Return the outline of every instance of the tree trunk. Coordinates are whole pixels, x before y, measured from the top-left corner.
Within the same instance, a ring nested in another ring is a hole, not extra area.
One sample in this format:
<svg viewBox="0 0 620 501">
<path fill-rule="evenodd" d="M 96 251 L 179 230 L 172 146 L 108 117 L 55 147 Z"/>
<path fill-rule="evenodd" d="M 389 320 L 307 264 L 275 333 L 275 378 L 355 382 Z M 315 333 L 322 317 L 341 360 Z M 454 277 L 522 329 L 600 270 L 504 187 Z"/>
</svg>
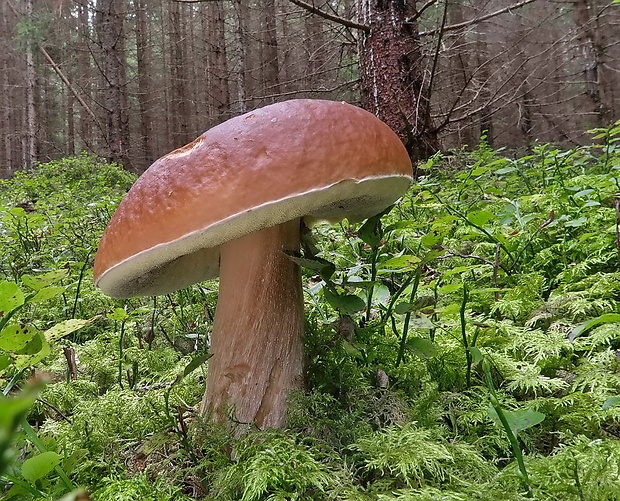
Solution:
<svg viewBox="0 0 620 501">
<path fill-rule="evenodd" d="M 574 14 L 578 32 L 578 40 L 583 67 L 583 78 L 586 96 L 589 102 L 589 107 L 594 113 L 595 119 L 592 125 L 599 127 L 608 125 L 613 118 L 610 113 L 611 107 L 608 102 L 602 79 L 603 64 L 602 57 L 604 50 L 600 41 L 599 30 L 595 30 L 597 22 L 595 15 L 596 3 L 588 0 L 574 0 Z"/>
<path fill-rule="evenodd" d="M 222 2 L 208 2 L 206 6 L 207 10 L 206 35 L 208 60 L 207 73 L 209 104 L 211 115 L 215 116 L 215 124 L 222 122 L 230 118 L 230 99 L 226 37 L 225 11 Z"/>
<path fill-rule="evenodd" d="M 170 28 L 170 49 L 171 93 L 172 115 L 172 139 L 175 145 L 182 145 L 187 143 L 191 140 L 188 133 L 188 122 L 189 118 L 187 92 L 187 66 L 185 46 L 186 44 L 183 35 L 184 28 L 181 22 L 181 5 L 177 2 L 169 2 Z"/>
<path fill-rule="evenodd" d="M 138 78 L 138 98 L 140 109 L 140 115 L 141 149 L 139 169 L 141 171 L 145 170 L 156 158 L 152 140 L 153 132 L 152 122 L 153 118 L 153 113 L 151 107 L 153 101 L 153 97 L 151 93 L 151 73 L 152 69 L 151 60 L 151 50 L 149 44 L 148 34 L 147 7 L 144 0 L 136 0 L 136 47 Z"/>
<path fill-rule="evenodd" d="M 264 101 L 264 104 L 271 104 L 277 101 L 277 96 L 280 92 L 280 83 L 278 53 L 278 46 L 276 24 L 276 5 L 275 0 L 263 0 L 262 5 L 262 24 L 261 77 L 263 92 L 267 97 Z"/>
<path fill-rule="evenodd" d="M 24 140 L 23 160 L 25 169 L 29 169 L 33 167 L 37 156 L 36 141 L 37 123 L 35 97 L 37 77 L 34 62 L 34 44 L 29 35 L 26 41 L 26 73 L 25 77 L 26 91 L 26 106 L 25 110 L 26 132 Z M 29 21 L 33 18 L 33 0 L 26 0 L 26 16 Z"/>
<path fill-rule="evenodd" d="M 368 31 L 362 31 L 359 37 L 359 57 L 362 107 L 376 115 L 393 129 L 399 136 L 413 159 L 426 158 L 438 150 L 437 133 L 432 128 L 430 113 L 430 104 L 428 100 L 421 67 L 422 62 L 416 25 L 406 20 L 415 14 L 414 2 L 409 2 L 402 0 L 358 0 L 358 13 L 360 22 L 370 27 Z"/>
<path fill-rule="evenodd" d="M 119 163 L 127 168 L 131 168 L 130 159 L 130 142 L 124 62 L 124 41 L 123 14 L 119 7 L 120 0 L 98 0 L 96 24 L 102 57 L 101 65 L 104 81 L 104 111 L 106 118 L 108 156 L 111 161 Z"/>
</svg>

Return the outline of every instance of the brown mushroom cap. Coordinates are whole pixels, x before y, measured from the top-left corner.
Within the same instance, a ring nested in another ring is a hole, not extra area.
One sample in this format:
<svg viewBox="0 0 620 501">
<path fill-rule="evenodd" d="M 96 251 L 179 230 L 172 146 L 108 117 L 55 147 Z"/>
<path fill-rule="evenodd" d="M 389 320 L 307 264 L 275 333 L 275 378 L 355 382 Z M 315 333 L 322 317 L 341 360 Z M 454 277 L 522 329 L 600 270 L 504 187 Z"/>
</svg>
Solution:
<svg viewBox="0 0 620 501">
<path fill-rule="evenodd" d="M 320 100 L 292 100 L 264 107 L 227 121 L 207 131 L 193 142 L 158 159 L 136 182 L 119 206 L 103 235 L 94 265 L 95 283 L 108 295 L 115 297 L 164 294 L 218 276 L 220 244 L 259 230 L 297 218 L 303 218 L 309 223 L 318 220 L 335 221 L 345 218 L 356 221 L 375 215 L 403 195 L 412 181 L 412 166 L 404 146 L 394 132 L 372 114 L 346 103 Z"/>
</svg>

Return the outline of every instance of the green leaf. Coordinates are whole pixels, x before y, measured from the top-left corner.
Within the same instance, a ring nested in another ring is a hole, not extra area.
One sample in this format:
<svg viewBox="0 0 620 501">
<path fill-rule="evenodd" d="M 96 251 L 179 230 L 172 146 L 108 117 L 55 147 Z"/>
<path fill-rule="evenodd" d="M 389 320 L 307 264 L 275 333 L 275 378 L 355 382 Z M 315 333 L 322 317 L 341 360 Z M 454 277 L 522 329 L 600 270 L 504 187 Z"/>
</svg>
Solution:
<svg viewBox="0 0 620 501">
<path fill-rule="evenodd" d="M 45 337 L 48 342 L 52 343 L 71 333 L 88 325 L 98 319 L 100 316 L 96 316 L 89 319 L 69 319 L 59 323 L 51 327 L 45 331 Z"/>
<path fill-rule="evenodd" d="M 360 239 L 370 246 L 373 247 L 378 247 L 381 243 L 384 232 L 382 227 L 381 218 L 391 210 L 393 206 L 390 206 L 380 213 L 367 219 L 365 223 L 361 226 L 357 233 Z"/>
<path fill-rule="evenodd" d="M 611 397 L 607 398 L 602 407 L 603 411 L 613 406 L 620 404 L 620 397 Z"/>
<path fill-rule="evenodd" d="M 470 346 L 469 351 L 472 357 L 472 361 L 475 365 L 476 364 L 480 363 L 483 359 L 483 355 L 480 349 L 476 347 L 471 347 Z"/>
<path fill-rule="evenodd" d="M 16 324 L 5 327 L 0 333 L 0 349 L 11 352 L 15 352 L 24 348 L 31 341 L 38 331 L 35 327 L 25 324 Z"/>
<path fill-rule="evenodd" d="M 183 377 L 188 375 L 196 369 L 202 365 L 213 355 L 209 352 L 205 352 L 198 355 L 193 358 L 184 369 L 182 376 Z"/>
<path fill-rule="evenodd" d="M 462 266 L 456 267 L 446 271 L 442 273 L 444 277 L 462 273 L 470 271 L 479 268 L 484 265 L 475 264 L 477 265 Z"/>
<path fill-rule="evenodd" d="M 35 296 L 34 296 L 28 301 L 34 303 L 46 301 L 60 295 L 65 291 L 65 287 L 45 287 L 38 290 Z"/>
<path fill-rule="evenodd" d="M 358 296 L 354 295 L 341 295 L 333 293 L 324 287 L 323 291 L 326 301 L 335 309 L 341 313 L 346 315 L 350 315 L 365 308 L 366 304 L 364 300 Z"/>
<path fill-rule="evenodd" d="M 10 282 L 0 282 L 0 313 L 6 313 L 24 304 L 24 294 L 19 288 L 17 284 Z"/>
<path fill-rule="evenodd" d="M 406 341 L 406 345 L 407 349 L 417 356 L 421 358 L 431 358 L 435 357 L 438 353 L 438 349 L 434 342 L 429 339 L 425 338 L 417 337 L 412 337 Z"/>
<path fill-rule="evenodd" d="M 479 211 L 473 211 L 467 214 L 467 220 L 474 225 L 479 226 L 483 226 L 495 216 L 492 212 L 481 210 Z"/>
<path fill-rule="evenodd" d="M 506 166 L 495 171 L 496 174 L 501 174 L 499 175 L 507 174 L 513 172 L 518 169 L 514 166 Z"/>
<path fill-rule="evenodd" d="M 22 475 L 28 482 L 33 483 L 43 477 L 50 472 L 61 463 L 61 456 L 55 452 L 51 451 L 47 451 L 39 454 L 24 461 L 21 468 Z"/>
<path fill-rule="evenodd" d="M 23 275 L 21 278 L 22 283 L 27 286 L 34 290 L 40 290 L 67 277 L 69 273 L 69 269 L 61 269 L 52 271 L 39 275 L 34 276 L 28 275 Z"/>
<path fill-rule="evenodd" d="M 442 241 L 445 236 L 443 232 L 437 230 L 433 230 L 423 236 L 420 240 L 422 245 L 428 248 L 432 247 Z"/>
<path fill-rule="evenodd" d="M 21 355 L 33 355 L 39 353 L 43 348 L 45 341 L 45 339 L 40 331 L 37 331 L 33 338 L 28 342 L 24 348 L 16 350 L 16 354 Z"/>
<path fill-rule="evenodd" d="M 419 316 L 411 318 L 409 324 L 410 328 L 425 329 L 431 329 L 436 326 L 424 315 L 419 314 Z"/>
<path fill-rule="evenodd" d="M 362 359 L 363 359 L 363 357 L 362 352 L 351 343 L 343 339 L 342 344 L 343 348 L 347 354 L 355 358 Z"/>
<path fill-rule="evenodd" d="M 452 284 L 448 284 L 441 286 L 438 290 L 439 292 L 445 294 L 454 292 L 458 291 L 463 288 L 463 283 L 450 283 Z"/>
<path fill-rule="evenodd" d="M 323 258 L 319 257 L 301 257 L 293 255 L 287 251 L 286 253 L 288 257 L 299 266 L 317 272 L 322 279 L 327 282 L 335 272 L 336 268 L 334 264 Z"/>
<path fill-rule="evenodd" d="M 541 423 L 546 418 L 545 414 L 540 413 L 530 408 L 513 411 L 502 410 L 513 433 L 517 434 L 519 432 L 527 429 Z M 498 424 L 502 425 L 496 411 L 491 405 L 488 409 L 489 416 Z"/>
<path fill-rule="evenodd" d="M 402 302 L 397 304 L 394 308 L 394 312 L 398 314 L 405 314 L 411 312 L 416 311 L 416 307 L 414 303 L 404 302 Z"/>
<path fill-rule="evenodd" d="M 415 270 L 417 266 L 421 261 L 419 257 L 411 255 L 404 255 L 392 258 L 391 258 L 379 264 L 381 268 L 386 268 L 392 270 L 397 269 L 401 271 L 408 271 Z"/>
<path fill-rule="evenodd" d="M 614 313 L 607 313 L 595 318 L 589 320 L 582 323 L 578 325 L 574 328 L 569 336 L 569 340 L 572 341 L 578 337 L 582 333 L 599 324 L 604 323 L 609 323 L 620 322 L 620 314 Z"/>
<path fill-rule="evenodd" d="M 118 307 L 114 309 L 114 311 L 106 315 L 108 319 L 119 321 L 125 321 L 128 319 L 129 315 L 126 311 L 125 309 Z"/>
<path fill-rule="evenodd" d="M 50 347 L 48 342 L 43 338 L 41 338 L 42 345 L 40 350 L 33 354 L 16 355 L 15 359 L 14 364 L 17 369 L 20 370 L 38 363 L 50 354 Z"/>
</svg>

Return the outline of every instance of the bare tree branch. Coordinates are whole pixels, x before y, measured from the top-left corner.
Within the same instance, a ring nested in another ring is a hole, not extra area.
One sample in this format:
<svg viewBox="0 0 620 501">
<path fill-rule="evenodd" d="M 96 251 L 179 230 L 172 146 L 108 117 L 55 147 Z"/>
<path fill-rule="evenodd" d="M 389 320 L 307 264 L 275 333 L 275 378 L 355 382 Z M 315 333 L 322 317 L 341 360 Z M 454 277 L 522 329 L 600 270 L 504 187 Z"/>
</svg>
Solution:
<svg viewBox="0 0 620 501">
<path fill-rule="evenodd" d="M 484 21 L 502 14 L 522 7 L 537 0 L 524 0 L 520 2 L 498 10 L 480 17 L 459 23 L 427 31 L 420 32 L 419 36 L 426 36 L 435 34 L 441 31 L 455 31 L 480 22 Z"/>
<path fill-rule="evenodd" d="M 73 86 L 68 79 L 43 46 L 39 44 L 39 49 L 46 59 L 49 62 L 53 69 L 63 82 L 89 115 L 100 130 L 103 131 L 102 125 L 100 123 L 95 114 Z"/>
<path fill-rule="evenodd" d="M 310 12 L 326 19 L 337 23 L 350 28 L 357 29 L 365 31 L 369 31 L 370 27 L 367 25 L 354 22 L 336 15 L 330 14 L 323 11 L 317 7 L 313 4 L 308 3 L 302 0 L 288 0 L 298 6 Z"/>
</svg>

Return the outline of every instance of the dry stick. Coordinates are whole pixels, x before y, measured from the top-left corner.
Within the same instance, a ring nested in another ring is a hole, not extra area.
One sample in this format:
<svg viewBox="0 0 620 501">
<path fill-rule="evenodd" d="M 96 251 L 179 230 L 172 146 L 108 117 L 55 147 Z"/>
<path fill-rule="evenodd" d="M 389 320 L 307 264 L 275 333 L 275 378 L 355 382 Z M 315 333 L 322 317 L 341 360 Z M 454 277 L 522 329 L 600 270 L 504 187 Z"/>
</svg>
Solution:
<svg viewBox="0 0 620 501">
<path fill-rule="evenodd" d="M 103 129 L 95 114 L 73 86 L 68 79 L 64 74 L 60 68 L 51 57 L 44 47 L 40 44 L 39 49 L 46 59 L 63 82 L 78 101 L 84 108 L 98 128 L 103 132 Z"/>
<path fill-rule="evenodd" d="M 323 11 L 312 4 L 310 4 L 302 0 L 289 0 L 289 1 L 302 8 L 325 19 L 335 22 L 349 28 L 358 29 L 364 31 L 370 31 L 370 26 L 363 24 L 358 23 L 346 19 L 336 15 L 329 14 Z"/>
<path fill-rule="evenodd" d="M 454 31 L 489 19 L 502 14 L 524 6 L 537 0 L 524 0 L 520 2 L 498 10 L 480 17 L 459 23 L 419 33 L 419 36 L 433 35 L 441 31 Z"/>
<path fill-rule="evenodd" d="M 77 380 L 77 367 L 75 351 L 73 347 L 64 346 L 62 349 L 65 357 L 67 361 L 69 380 L 73 381 Z"/>
</svg>

